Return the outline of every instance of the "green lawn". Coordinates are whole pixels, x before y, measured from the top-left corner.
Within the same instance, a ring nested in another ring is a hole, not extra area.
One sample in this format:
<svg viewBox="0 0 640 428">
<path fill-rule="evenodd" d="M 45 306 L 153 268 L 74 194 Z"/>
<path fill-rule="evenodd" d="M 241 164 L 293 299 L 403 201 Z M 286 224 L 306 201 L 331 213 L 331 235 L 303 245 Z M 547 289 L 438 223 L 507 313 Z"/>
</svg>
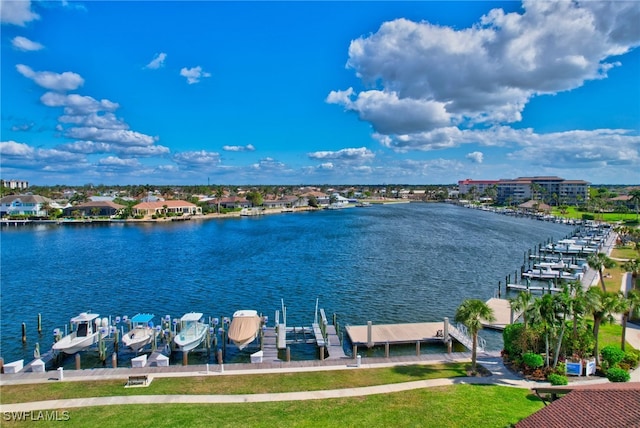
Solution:
<svg viewBox="0 0 640 428">
<path fill-rule="evenodd" d="M 543 403 L 528 390 L 507 387 L 460 384 L 453 386 L 439 387 L 395 393 L 351 398 L 284 402 L 251 403 L 247 404 L 206 404 L 138 405 L 93 407 L 68 410 L 69 420 L 63 426 L 70 427 L 98 426 L 102 428 L 119 427 L 152 428 L 175 427 L 319 427 L 504 427 L 515 423 L 543 407 Z M 60 426 L 58 422 L 39 422 L 37 426 Z M 3 426 L 20 426 L 25 424 L 3 422 Z"/>
<path fill-rule="evenodd" d="M 406 382 L 418 380 L 459 377 L 466 376 L 466 363 L 449 363 L 451 364 L 408 365 L 371 369 L 318 371 L 310 372 L 296 372 L 273 374 L 209 376 L 157 378 L 153 380 L 150 386 L 145 388 L 124 388 L 125 380 L 116 380 L 81 382 L 56 382 L 28 385 L 12 385 L 0 387 L 0 400 L 1 404 L 56 399 L 129 395 L 201 394 L 245 394 L 274 393 L 349 388 Z"/>
</svg>

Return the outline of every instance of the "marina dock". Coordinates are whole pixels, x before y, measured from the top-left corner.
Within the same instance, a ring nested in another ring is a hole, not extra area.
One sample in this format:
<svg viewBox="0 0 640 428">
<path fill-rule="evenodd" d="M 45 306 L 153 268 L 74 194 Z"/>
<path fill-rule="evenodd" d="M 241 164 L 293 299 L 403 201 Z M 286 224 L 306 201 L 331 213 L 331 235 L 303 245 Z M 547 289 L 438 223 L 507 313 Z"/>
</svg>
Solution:
<svg viewBox="0 0 640 428">
<path fill-rule="evenodd" d="M 489 322 L 482 319 L 482 327 L 497 330 L 503 330 L 507 325 L 511 324 L 519 318 L 521 314 L 519 313 L 512 313 L 510 304 L 507 299 L 491 298 L 486 303 L 494 312 L 495 321 Z"/>
</svg>

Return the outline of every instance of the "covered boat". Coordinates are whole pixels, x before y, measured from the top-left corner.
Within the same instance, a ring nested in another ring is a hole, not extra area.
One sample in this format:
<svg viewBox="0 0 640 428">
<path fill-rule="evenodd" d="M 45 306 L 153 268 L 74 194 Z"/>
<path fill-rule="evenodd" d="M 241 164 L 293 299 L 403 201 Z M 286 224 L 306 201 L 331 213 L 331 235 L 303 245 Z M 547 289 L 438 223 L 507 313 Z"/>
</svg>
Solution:
<svg viewBox="0 0 640 428">
<path fill-rule="evenodd" d="M 234 313 L 232 319 L 227 336 L 242 350 L 244 348 L 256 339 L 260 331 L 262 319 L 255 310 L 239 310 Z"/>
</svg>

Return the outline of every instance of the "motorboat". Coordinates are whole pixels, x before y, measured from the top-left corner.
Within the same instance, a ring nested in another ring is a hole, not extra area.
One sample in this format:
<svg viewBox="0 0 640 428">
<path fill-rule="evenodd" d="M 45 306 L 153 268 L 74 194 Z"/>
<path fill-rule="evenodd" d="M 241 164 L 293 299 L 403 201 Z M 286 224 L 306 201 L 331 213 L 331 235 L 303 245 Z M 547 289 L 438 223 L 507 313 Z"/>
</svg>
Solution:
<svg viewBox="0 0 640 428">
<path fill-rule="evenodd" d="M 98 342 L 100 334 L 100 323 L 99 314 L 87 313 L 83 312 L 70 320 L 73 328 L 73 331 L 63 337 L 55 343 L 52 348 L 56 351 L 61 351 L 66 354 L 71 355 L 86 349 Z M 106 323 L 106 327 L 108 327 L 108 321 L 105 317 Z"/>
<path fill-rule="evenodd" d="M 207 324 L 200 321 L 203 315 L 204 314 L 192 312 L 184 315 L 180 320 L 180 331 L 176 335 L 173 340 L 178 349 L 184 352 L 190 351 L 200 345 L 205 338 L 208 328 Z"/>
<path fill-rule="evenodd" d="M 131 328 L 127 333 L 122 336 L 122 341 L 125 346 L 136 352 L 152 342 L 157 336 L 159 332 L 154 328 L 152 320 L 155 316 L 152 314 L 138 314 L 130 319 L 131 324 Z"/>
<path fill-rule="evenodd" d="M 233 315 L 229 328 L 228 335 L 229 339 L 233 341 L 241 351 L 258 337 L 262 323 L 262 319 L 255 310 L 238 310 Z"/>
</svg>

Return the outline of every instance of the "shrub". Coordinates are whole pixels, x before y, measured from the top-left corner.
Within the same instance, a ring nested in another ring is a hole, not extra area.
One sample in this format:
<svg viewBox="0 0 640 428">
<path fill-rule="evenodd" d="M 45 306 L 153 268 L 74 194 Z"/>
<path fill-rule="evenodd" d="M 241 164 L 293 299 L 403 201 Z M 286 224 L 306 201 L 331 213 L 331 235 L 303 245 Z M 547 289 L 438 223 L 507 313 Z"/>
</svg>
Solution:
<svg viewBox="0 0 640 428">
<path fill-rule="evenodd" d="M 515 324 L 511 324 L 506 326 L 503 332 L 504 351 L 512 358 L 521 355 L 523 351 L 522 350 L 519 344 L 519 338 L 523 329 L 523 324 L 517 323 Z"/>
<path fill-rule="evenodd" d="M 568 378 L 565 376 L 553 373 L 548 376 L 548 380 L 551 384 L 552 385 L 567 385 L 568 383 Z"/>
<path fill-rule="evenodd" d="M 606 367 L 614 367 L 625 358 L 625 352 L 620 349 L 620 348 L 613 345 L 609 345 L 602 348 L 601 353 L 603 362 Z"/>
<path fill-rule="evenodd" d="M 640 352 L 636 351 L 626 351 L 623 360 L 620 362 L 628 364 L 631 368 L 633 368 L 637 367 L 640 360 Z"/>
<path fill-rule="evenodd" d="M 541 367 L 544 363 L 543 357 L 541 355 L 529 352 L 528 352 L 522 355 L 522 357 L 523 363 L 527 366 L 533 369 L 535 369 Z"/>
<path fill-rule="evenodd" d="M 611 382 L 628 382 L 630 379 L 630 374 L 626 371 L 622 369 L 617 367 L 613 367 L 608 370 L 606 374 L 607 379 Z"/>
</svg>

